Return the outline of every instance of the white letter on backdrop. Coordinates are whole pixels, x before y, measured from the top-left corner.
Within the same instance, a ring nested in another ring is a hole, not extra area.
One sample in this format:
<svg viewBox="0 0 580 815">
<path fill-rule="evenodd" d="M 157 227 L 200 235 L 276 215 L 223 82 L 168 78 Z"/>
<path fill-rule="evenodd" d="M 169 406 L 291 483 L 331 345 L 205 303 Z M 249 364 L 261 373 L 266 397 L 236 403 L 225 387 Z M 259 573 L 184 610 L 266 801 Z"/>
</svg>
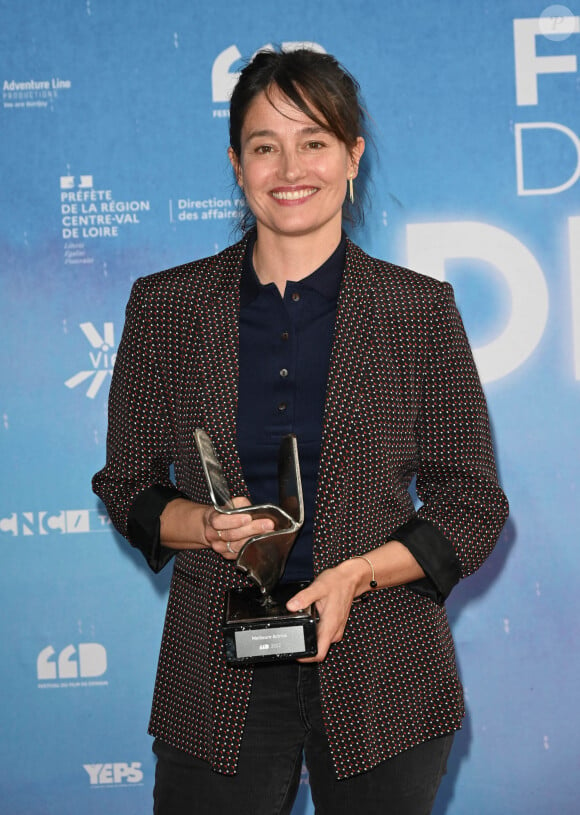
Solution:
<svg viewBox="0 0 580 815">
<path fill-rule="evenodd" d="M 517 191 L 519 196 L 530 195 L 542 195 L 555 194 L 564 191 L 573 185 L 580 177 L 580 141 L 575 133 L 569 128 L 560 124 L 549 122 L 537 122 L 535 123 L 524 123 L 516 124 L 514 133 L 515 137 L 517 184 Z M 524 181 L 523 156 L 521 130 L 550 129 L 562 132 L 570 139 L 576 148 L 577 158 L 577 164 L 575 169 L 571 176 L 563 183 L 555 187 L 535 188 L 525 188 Z"/>
<path fill-rule="evenodd" d="M 224 103 L 228 102 L 239 77 L 239 72 L 230 72 L 230 68 L 237 60 L 241 59 L 241 54 L 236 45 L 231 45 L 219 54 L 215 60 L 212 67 L 212 101 L 215 103 Z"/>
<path fill-rule="evenodd" d="M 575 372 L 575 376 L 576 380 L 580 380 L 580 215 L 568 218 L 569 254 L 571 285 L 572 319 L 573 343 L 573 348 Z"/>
<path fill-rule="evenodd" d="M 541 74 L 564 73 L 575 73 L 577 69 L 577 60 L 575 55 L 537 56 L 536 49 L 536 36 L 543 34 L 547 18 L 513 19 L 516 90 L 517 106 L 538 104 L 538 89 L 537 76 Z M 580 32 L 580 16 L 571 16 L 563 18 L 560 22 L 567 32 L 571 34 Z"/>
<path fill-rule="evenodd" d="M 542 269 L 529 249 L 511 234 L 497 227 L 481 222 L 418 223 L 407 225 L 407 262 L 410 267 L 441 280 L 445 280 L 445 260 L 453 258 L 473 258 L 489 262 L 501 272 L 509 288 L 511 297 L 511 313 L 507 324 L 500 335 L 484 346 L 472 349 L 483 382 L 490 382 L 508 375 L 528 358 L 540 341 L 546 324 L 548 312 L 548 292 Z"/>
</svg>

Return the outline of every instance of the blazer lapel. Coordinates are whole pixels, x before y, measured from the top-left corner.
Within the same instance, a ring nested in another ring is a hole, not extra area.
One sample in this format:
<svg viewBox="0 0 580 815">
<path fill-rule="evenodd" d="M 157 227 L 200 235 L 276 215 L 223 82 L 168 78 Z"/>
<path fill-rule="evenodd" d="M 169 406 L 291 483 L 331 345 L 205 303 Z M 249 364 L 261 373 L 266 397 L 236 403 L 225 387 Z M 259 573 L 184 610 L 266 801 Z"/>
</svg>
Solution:
<svg viewBox="0 0 580 815">
<path fill-rule="evenodd" d="M 357 408 L 358 385 L 363 379 L 363 373 L 371 346 L 370 340 L 375 313 L 368 257 L 348 240 L 345 271 L 339 297 L 327 387 L 318 486 L 318 494 L 327 494 L 327 488 L 337 479 L 344 460 L 341 454 L 351 433 L 353 416 Z"/>
<path fill-rule="evenodd" d="M 247 494 L 237 447 L 236 425 L 237 415 L 239 369 L 239 285 L 246 241 L 244 240 L 217 256 L 215 267 L 216 285 L 207 295 L 201 330 L 203 339 L 200 363 L 202 369 L 205 409 L 205 428 L 211 438 L 228 479 L 233 495 Z"/>
</svg>

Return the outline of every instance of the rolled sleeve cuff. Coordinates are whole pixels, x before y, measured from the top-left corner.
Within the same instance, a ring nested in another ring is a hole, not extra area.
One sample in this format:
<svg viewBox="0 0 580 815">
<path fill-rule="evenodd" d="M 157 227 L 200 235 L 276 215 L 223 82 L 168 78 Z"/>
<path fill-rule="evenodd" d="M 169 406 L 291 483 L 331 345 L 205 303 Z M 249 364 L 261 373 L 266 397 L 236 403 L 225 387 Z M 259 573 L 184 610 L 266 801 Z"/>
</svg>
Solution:
<svg viewBox="0 0 580 815">
<path fill-rule="evenodd" d="M 461 577 L 461 570 L 459 562 L 452 545 L 434 525 L 424 519 L 414 518 L 392 532 L 390 537 L 400 542 L 407 547 L 422 568 L 427 577 L 407 584 L 407 588 L 423 596 L 427 596 L 440 605 L 444 603 L 449 594 Z"/>
<path fill-rule="evenodd" d="M 162 545 L 160 541 L 160 517 L 166 505 L 174 499 L 188 497 L 175 488 L 158 485 L 154 485 L 147 488 L 137 495 L 130 509 L 127 524 L 127 537 L 130 543 L 142 552 L 152 570 L 157 573 L 168 563 L 175 554 L 175 550 Z"/>
</svg>

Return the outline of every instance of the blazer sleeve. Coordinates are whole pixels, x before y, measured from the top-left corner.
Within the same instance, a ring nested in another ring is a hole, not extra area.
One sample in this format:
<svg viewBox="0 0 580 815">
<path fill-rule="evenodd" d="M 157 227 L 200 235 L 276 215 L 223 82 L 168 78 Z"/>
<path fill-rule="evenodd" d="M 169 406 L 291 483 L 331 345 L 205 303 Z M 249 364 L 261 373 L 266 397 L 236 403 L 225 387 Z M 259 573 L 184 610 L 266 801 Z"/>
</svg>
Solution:
<svg viewBox="0 0 580 815">
<path fill-rule="evenodd" d="M 155 316 L 149 309 L 146 293 L 146 278 L 135 281 L 127 307 L 125 324 L 115 363 L 109 397 L 106 465 L 93 478 L 93 490 L 102 500 L 116 529 L 143 553 L 152 569 L 158 572 L 175 552 L 159 543 L 159 517 L 167 501 L 183 496 L 170 479 L 170 465 L 172 461 L 170 424 L 167 403 L 167 398 L 156 360 L 156 350 L 152 327 Z"/>
<path fill-rule="evenodd" d="M 456 307 L 451 285 L 444 283 L 439 286 L 434 302 L 428 341 L 421 407 L 415 426 L 415 435 L 419 451 L 416 490 L 422 504 L 416 517 L 394 532 L 392 537 L 405 543 L 428 575 L 426 579 L 408 587 L 442 602 L 457 581 L 475 571 L 492 551 L 508 515 L 508 502 L 498 482 L 485 397 L 460 315 Z"/>
</svg>

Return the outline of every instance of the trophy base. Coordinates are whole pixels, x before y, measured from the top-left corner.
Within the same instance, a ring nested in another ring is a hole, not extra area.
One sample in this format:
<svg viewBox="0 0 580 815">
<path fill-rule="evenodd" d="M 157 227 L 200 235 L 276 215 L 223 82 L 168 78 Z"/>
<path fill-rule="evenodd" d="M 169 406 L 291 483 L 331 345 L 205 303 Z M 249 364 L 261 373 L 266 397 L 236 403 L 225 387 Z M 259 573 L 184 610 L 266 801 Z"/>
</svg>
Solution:
<svg viewBox="0 0 580 815">
<path fill-rule="evenodd" d="M 229 592 L 223 630 L 227 663 L 234 665 L 290 660 L 317 655 L 316 627 L 316 613 L 313 607 L 299 612 L 288 612 L 285 603 L 308 583 L 279 584 L 269 596 L 265 596 L 256 588 L 234 589 Z"/>
</svg>

